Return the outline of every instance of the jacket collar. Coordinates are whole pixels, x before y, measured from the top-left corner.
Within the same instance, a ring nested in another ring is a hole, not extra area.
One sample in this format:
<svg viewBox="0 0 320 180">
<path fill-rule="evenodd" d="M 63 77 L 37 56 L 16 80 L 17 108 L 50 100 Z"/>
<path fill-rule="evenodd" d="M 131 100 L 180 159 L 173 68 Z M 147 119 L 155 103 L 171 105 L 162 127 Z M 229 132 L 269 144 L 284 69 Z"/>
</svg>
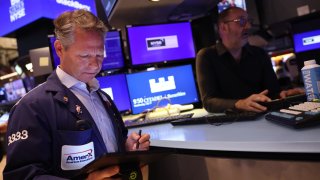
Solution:
<svg viewBox="0 0 320 180">
<path fill-rule="evenodd" d="M 68 108 L 70 112 L 74 114 L 78 119 L 89 119 L 93 121 L 93 119 L 90 114 L 82 103 L 66 86 L 62 84 L 57 75 L 55 70 L 48 78 L 47 81 L 47 85 L 45 90 L 48 92 L 52 92 L 53 96 L 54 99 L 63 104 Z"/>
</svg>

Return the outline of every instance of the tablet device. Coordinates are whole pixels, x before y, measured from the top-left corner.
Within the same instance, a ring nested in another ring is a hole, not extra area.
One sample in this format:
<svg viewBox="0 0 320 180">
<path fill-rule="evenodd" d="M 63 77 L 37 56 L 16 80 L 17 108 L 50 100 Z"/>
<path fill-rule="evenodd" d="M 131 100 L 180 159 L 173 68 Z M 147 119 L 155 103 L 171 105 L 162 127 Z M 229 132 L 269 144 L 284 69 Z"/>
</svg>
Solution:
<svg viewBox="0 0 320 180">
<path fill-rule="evenodd" d="M 153 150 L 148 150 L 150 151 L 133 151 L 122 153 L 107 153 L 97 158 L 93 161 L 81 169 L 80 174 L 81 175 L 88 174 L 96 170 L 102 169 L 111 166 L 116 165 L 135 164 L 135 163 L 140 165 L 141 166 L 145 165 L 150 163 L 161 159 L 173 153 L 172 151 L 166 150 L 157 151 Z"/>
</svg>

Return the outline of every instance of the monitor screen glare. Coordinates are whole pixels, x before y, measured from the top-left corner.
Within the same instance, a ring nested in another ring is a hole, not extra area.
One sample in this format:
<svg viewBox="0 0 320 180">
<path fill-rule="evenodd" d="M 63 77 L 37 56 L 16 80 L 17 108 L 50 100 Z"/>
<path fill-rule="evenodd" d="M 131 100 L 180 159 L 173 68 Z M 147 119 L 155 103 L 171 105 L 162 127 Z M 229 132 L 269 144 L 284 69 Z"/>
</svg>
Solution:
<svg viewBox="0 0 320 180">
<path fill-rule="evenodd" d="M 112 75 L 100 77 L 96 77 L 99 82 L 101 90 L 102 90 L 108 94 L 115 103 L 119 111 L 126 111 L 130 109 L 130 103 L 128 91 L 126 78 L 125 74 L 119 74 L 115 75 Z"/>
<path fill-rule="evenodd" d="M 127 26 L 127 33 L 129 45 L 131 60 L 131 65 L 142 65 L 159 63 L 163 62 L 190 59 L 195 57 L 195 51 L 192 33 L 191 26 L 190 22 L 178 22 L 180 23 L 160 24 L 155 25 L 135 26 Z"/>
<path fill-rule="evenodd" d="M 127 79 L 131 105 L 132 113 L 137 114 L 147 110 L 155 108 L 157 104 L 160 106 L 164 106 L 168 104 L 185 104 L 194 103 L 198 102 L 198 95 L 191 65 L 185 65 L 183 66 L 178 66 L 170 68 L 159 69 L 157 70 L 140 72 L 131 74 L 127 74 Z"/>
</svg>

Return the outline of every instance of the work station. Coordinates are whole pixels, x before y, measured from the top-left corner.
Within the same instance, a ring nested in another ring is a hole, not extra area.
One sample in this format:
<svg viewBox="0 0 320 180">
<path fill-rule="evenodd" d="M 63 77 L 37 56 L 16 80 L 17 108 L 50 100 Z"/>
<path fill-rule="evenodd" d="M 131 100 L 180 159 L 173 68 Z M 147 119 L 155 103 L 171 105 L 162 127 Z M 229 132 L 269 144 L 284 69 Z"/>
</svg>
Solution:
<svg viewBox="0 0 320 180">
<path fill-rule="evenodd" d="M 143 171 L 144 179 L 314 179 L 319 179 L 320 157 L 320 97 L 318 85 L 320 80 L 320 72 L 315 75 L 318 79 L 305 85 L 314 78 L 303 75 L 303 70 L 316 69 L 320 63 L 320 3 L 316 0 L 196 0 L 139 0 L 132 2 L 128 0 L 50 0 L 44 1 L 6 0 L 0 3 L 0 21 L 2 25 L 0 29 L 0 112 L 1 172 L 6 164 L 6 151 L 9 144 L 20 142 L 20 134 L 18 139 L 7 133 L 9 113 L 18 102 L 47 80 L 52 73 L 58 71 L 63 60 L 56 48 L 58 39 L 53 21 L 64 11 L 83 9 L 98 17 L 108 29 L 104 41 L 103 59 L 99 73 L 95 76 L 100 88 L 115 103 L 117 113 L 110 113 L 117 118 L 118 111 L 129 134 L 150 134 L 150 152 L 168 152 L 169 155 L 150 163 L 147 172 Z M 233 59 L 238 63 L 223 64 L 215 60 L 209 63 L 210 57 Z M 77 103 L 75 111 L 79 117 L 83 111 Z M 231 52 L 238 44 L 241 54 Z M 107 100 L 104 105 L 107 109 L 114 105 Z M 70 101 L 65 95 L 62 101 L 66 104 Z M 237 71 L 229 76 L 229 69 Z M 230 19 L 234 12 L 237 18 Z M 215 103 L 215 108 L 211 107 L 210 103 Z M 231 7 L 230 14 L 225 12 Z M 277 96 L 270 95 L 275 92 Z"/>
</svg>

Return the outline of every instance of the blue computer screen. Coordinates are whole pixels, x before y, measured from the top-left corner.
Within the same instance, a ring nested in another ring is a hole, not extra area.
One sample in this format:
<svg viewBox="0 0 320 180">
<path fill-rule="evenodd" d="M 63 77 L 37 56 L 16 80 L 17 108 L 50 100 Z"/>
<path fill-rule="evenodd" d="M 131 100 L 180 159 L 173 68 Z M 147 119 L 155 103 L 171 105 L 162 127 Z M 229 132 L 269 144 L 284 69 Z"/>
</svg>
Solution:
<svg viewBox="0 0 320 180">
<path fill-rule="evenodd" d="M 121 32 L 119 31 L 109 31 L 108 33 L 107 31 L 105 42 L 105 52 L 106 54 L 104 60 L 102 64 L 102 70 L 106 70 L 117 69 L 124 67 L 124 56 L 122 46 Z"/>
<path fill-rule="evenodd" d="M 4 87 L 0 87 L 0 103 L 5 103 L 7 101 L 6 92 Z"/>
<path fill-rule="evenodd" d="M 105 57 L 103 61 L 101 70 L 107 70 L 118 69 L 124 67 L 124 57 L 122 45 L 121 32 L 119 31 L 110 31 L 106 33 L 105 44 Z M 55 68 L 60 64 L 60 60 L 55 50 L 54 46 L 54 42 L 56 39 L 53 35 L 49 35 L 50 53 L 51 53 L 53 68 Z"/>
<path fill-rule="evenodd" d="M 22 79 L 18 79 L 4 84 L 4 86 L 6 93 L 7 101 L 12 101 L 17 100 L 24 96 L 26 94 L 26 90 Z"/>
<path fill-rule="evenodd" d="M 130 50 L 131 62 L 132 65 L 139 65 L 152 64 L 162 62 L 180 60 L 189 59 L 195 57 L 195 51 L 192 33 L 191 26 L 190 22 L 178 22 L 180 23 L 160 24 L 155 25 L 135 26 L 127 26 L 128 45 Z"/>
<path fill-rule="evenodd" d="M 295 52 L 300 52 L 312 50 L 319 49 L 320 47 L 320 30 L 312 30 L 314 31 L 310 31 L 296 34 L 293 35 L 294 45 Z"/>
<path fill-rule="evenodd" d="M 159 106 L 163 106 L 169 103 L 174 104 L 185 104 L 194 103 L 198 102 L 198 95 L 196 87 L 193 73 L 191 65 L 185 65 L 183 66 L 179 66 L 168 68 L 161 69 L 150 71 L 145 71 L 131 74 L 127 74 L 127 79 L 130 98 L 132 113 L 137 114 L 149 109 L 155 108 L 158 102 L 160 101 Z"/>
<path fill-rule="evenodd" d="M 94 14 L 96 14 L 96 6 L 94 0 L 34 0 L 0 0 L 0 19 L 1 25 L 0 32 L 0 36 L 3 36 L 16 30 L 41 18 L 47 18 L 54 19 L 60 14 L 65 11 L 77 9 L 85 9 L 90 11 Z"/>
<path fill-rule="evenodd" d="M 60 63 L 60 59 L 57 54 L 55 50 L 54 43 L 56 39 L 56 37 L 52 35 L 50 35 L 48 36 L 49 40 L 50 55 L 51 55 L 53 69 L 55 69 Z"/>
<path fill-rule="evenodd" d="M 97 77 L 97 81 L 98 80 L 100 84 L 100 88 L 105 92 L 112 98 L 116 105 L 119 111 L 126 111 L 130 109 L 130 101 L 128 91 L 126 78 L 125 74 L 119 74 L 115 75 L 110 75 L 101 77 Z"/>
</svg>

